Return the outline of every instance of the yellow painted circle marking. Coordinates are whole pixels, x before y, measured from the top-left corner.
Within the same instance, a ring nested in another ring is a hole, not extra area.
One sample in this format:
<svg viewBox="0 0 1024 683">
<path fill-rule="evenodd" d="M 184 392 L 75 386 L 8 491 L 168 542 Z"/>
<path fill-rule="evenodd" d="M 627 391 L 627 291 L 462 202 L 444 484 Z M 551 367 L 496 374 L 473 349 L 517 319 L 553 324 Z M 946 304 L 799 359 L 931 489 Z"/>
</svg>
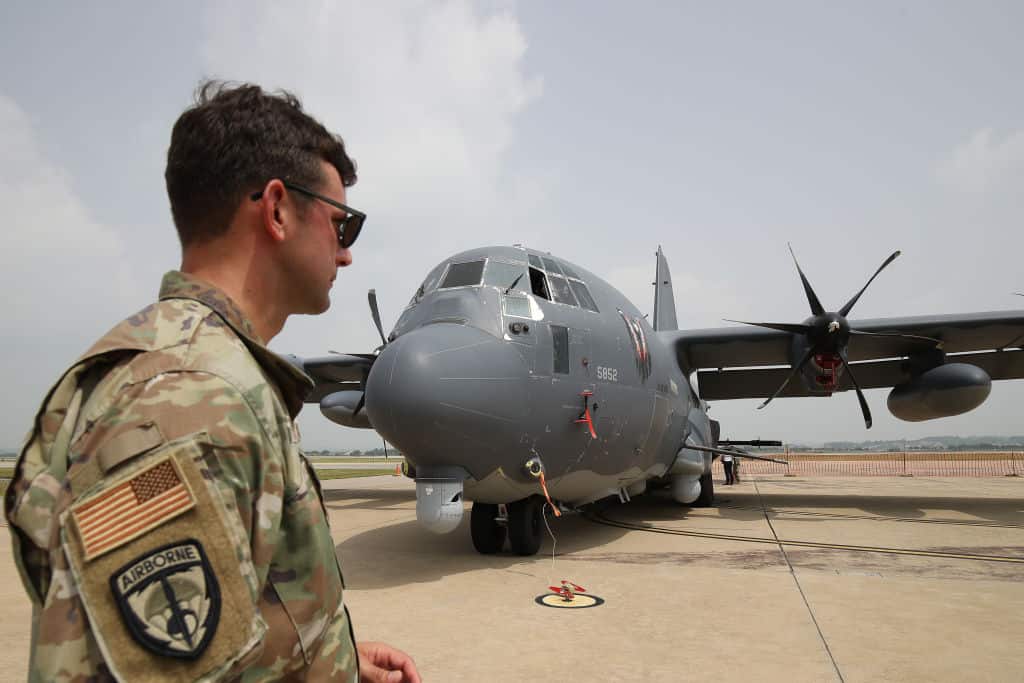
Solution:
<svg viewBox="0 0 1024 683">
<path fill-rule="evenodd" d="M 603 599 L 596 596 L 585 594 L 575 594 L 572 600 L 567 601 L 560 595 L 551 593 L 536 597 L 536 602 L 540 605 L 557 608 L 577 609 L 597 606 L 604 603 Z"/>
</svg>

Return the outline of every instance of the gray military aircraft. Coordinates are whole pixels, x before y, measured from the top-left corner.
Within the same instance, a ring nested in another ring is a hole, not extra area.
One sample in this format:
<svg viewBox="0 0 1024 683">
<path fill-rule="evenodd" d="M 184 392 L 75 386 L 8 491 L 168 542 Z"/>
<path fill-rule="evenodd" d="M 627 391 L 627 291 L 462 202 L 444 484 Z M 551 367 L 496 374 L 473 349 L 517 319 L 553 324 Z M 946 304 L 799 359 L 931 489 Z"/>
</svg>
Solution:
<svg viewBox="0 0 1024 683">
<path fill-rule="evenodd" d="M 826 312 L 793 255 L 813 315 L 800 323 L 747 323 L 754 326 L 678 331 L 669 265 L 659 247 L 656 257 L 654 310 L 651 322 L 624 296 L 598 276 L 555 256 L 515 246 L 480 248 L 453 255 L 431 270 L 385 340 L 373 290 L 369 305 L 383 343 L 373 354 L 341 354 L 292 360 L 314 378 L 317 387 L 310 398 L 332 422 L 351 427 L 373 428 L 403 452 L 417 487 L 417 519 L 430 530 L 446 534 L 460 524 L 464 498 L 472 501 L 471 538 L 479 553 L 500 552 L 507 537 L 513 553 L 536 554 L 542 539 L 544 507 L 575 508 L 615 494 L 626 501 L 651 485 L 667 484 L 678 503 L 705 506 L 713 504 L 712 458 L 719 452 L 719 425 L 708 417 L 707 400 L 763 398 L 817 396 L 854 389 L 868 428 L 872 419 L 861 389 L 892 386 L 887 406 L 898 418 L 914 421 L 954 415 L 977 408 L 988 396 L 992 379 L 1024 378 L 1024 311 L 847 321 L 846 316 L 875 277 L 900 253 L 890 256 L 865 286 L 837 312 Z"/>
</svg>

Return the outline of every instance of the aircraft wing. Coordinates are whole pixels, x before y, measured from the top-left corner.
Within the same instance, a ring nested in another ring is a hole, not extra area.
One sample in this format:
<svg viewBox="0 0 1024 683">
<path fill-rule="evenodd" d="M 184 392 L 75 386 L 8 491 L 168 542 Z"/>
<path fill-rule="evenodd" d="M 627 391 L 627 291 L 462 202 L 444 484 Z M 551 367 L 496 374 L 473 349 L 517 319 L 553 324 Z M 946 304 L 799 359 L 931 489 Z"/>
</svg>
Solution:
<svg viewBox="0 0 1024 683">
<path fill-rule="evenodd" d="M 361 390 L 362 385 L 375 358 L 374 354 L 332 354 L 327 356 L 304 358 L 288 355 L 288 360 L 309 375 L 315 381 L 315 388 L 306 399 L 306 403 L 318 403 L 326 395 L 344 390 Z"/>
<path fill-rule="evenodd" d="M 675 349 L 679 366 L 687 373 L 697 371 L 701 397 L 708 400 L 740 398 L 766 398 L 772 395 L 789 373 L 790 356 L 793 339 L 791 333 L 755 327 L 728 327 L 666 333 Z M 1024 311 L 1000 311 L 980 313 L 890 318 L 850 321 L 851 328 L 873 333 L 897 333 L 923 336 L 940 340 L 948 362 L 970 363 L 984 369 L 992 379 L 1024 379 Z M 910 379 L 903 359 L 921 348 L 919 342 L 899 337 L 873 337 L 854 335 L 849 340 L 848 359 L 861 388 L 890 387 Z M 781 396 L 813 396 L 801 382 L 790 382 Z M 848 376 L 843 376 L 835 390 L 851 389 Z"/>
</svg>

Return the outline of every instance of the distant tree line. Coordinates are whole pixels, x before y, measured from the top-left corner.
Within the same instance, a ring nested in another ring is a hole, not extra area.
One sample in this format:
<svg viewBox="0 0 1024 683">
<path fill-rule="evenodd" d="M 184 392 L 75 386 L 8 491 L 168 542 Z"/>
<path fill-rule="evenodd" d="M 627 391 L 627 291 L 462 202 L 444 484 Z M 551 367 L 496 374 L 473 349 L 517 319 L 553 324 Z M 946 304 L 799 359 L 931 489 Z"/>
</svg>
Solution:
<svg viewBox="0 0 1024 683">
<path fill-rule="evenodd" d="M 385 456 L 398 458 L 402 457 L 402 453 L 395 448 L 389 447 L 386 453 L 384 447 L 365 450 L 356 449 L 334 450 L 327 449 L 321 450 L 310 450 L 304 451 L 308 456 L 323 457 L 381 457 Z"/>
</svg>

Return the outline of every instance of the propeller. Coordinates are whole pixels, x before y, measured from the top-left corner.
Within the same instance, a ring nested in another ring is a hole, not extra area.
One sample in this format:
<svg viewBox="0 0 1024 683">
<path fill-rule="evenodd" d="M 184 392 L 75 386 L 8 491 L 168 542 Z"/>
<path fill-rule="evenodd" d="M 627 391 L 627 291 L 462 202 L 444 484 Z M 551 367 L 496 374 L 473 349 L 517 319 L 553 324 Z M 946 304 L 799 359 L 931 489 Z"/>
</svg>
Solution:
<svg viewBox="0 0 1024 683">
<path fill-rule="evenodd" d="M 368 289 L 368 302 L 371 313 L 371 315 L 382 342 L 381 346 L 377 348 L 377 352 L 384 348 L 388 343 L 384 334 L 378 304 L 377 297 L 375 289 Z M 364 390 L 353 412 L 353 416 L 358 415 L 365 405 L 365 377 L 364 380 Z"/>
<path fill-rule="evenodd" d="M 387 345 L 387 341 L 383 332 L 375 288 L 368 290 L 368 301 L 372 317 L 382 342 L 381 348 Z"/>
<path fill-rule="evenodd" d="M 804 355 L 798 363 L 794 365 L 790 373 L 772 396 L 765 400 L 762 404 L 758 406 L 758 409 L 762 409 L 768 405 L 772 400 L 780 395 L 788 385 L 790 381 L 800 373 L 803 367 L 810 358 L 814 351 L 813 347 L 809 347 L 805 352 Z"/>
<path fill-rule="evenodd" d="M 873 423 L 871 413 L 865 398 L 845 358 L 840 357 L 844 368 L 853 385 L 859 402 L 866 428 L 870 429 Z"/>
<path fill-rule="evenodd" d="M 726 321 L 770 329 L 796 335 L 803 335 L 807 341 L 806 350 L 778 389 L 758 407 L 763 408 L 780 395 L 812 358 L 819 356 L 815 363 L 829 363 L 822 368 L 833 373 L 840 366 L 846 372 L 856 392 L 866 427 L 870 428 L 872 424 L 871 414 L 867 403 L 846 359 L 846 349 L 851 336 L 899 338 L 915 342 L 926 343 L 941 349 L 941 340 L 919 335 L 905 334 L 897 332 L 870 332 L 851 328 L 846 317 L 878 275 L 902 253 L 898 250 L 889 255 L 859 291 L 837 312 L 829 312 L 825 310 L 799 263 L 791 246 L 787 245 L 799 274 L 812 316 L 800 324 L 730 320 Z"/>
</svg>

